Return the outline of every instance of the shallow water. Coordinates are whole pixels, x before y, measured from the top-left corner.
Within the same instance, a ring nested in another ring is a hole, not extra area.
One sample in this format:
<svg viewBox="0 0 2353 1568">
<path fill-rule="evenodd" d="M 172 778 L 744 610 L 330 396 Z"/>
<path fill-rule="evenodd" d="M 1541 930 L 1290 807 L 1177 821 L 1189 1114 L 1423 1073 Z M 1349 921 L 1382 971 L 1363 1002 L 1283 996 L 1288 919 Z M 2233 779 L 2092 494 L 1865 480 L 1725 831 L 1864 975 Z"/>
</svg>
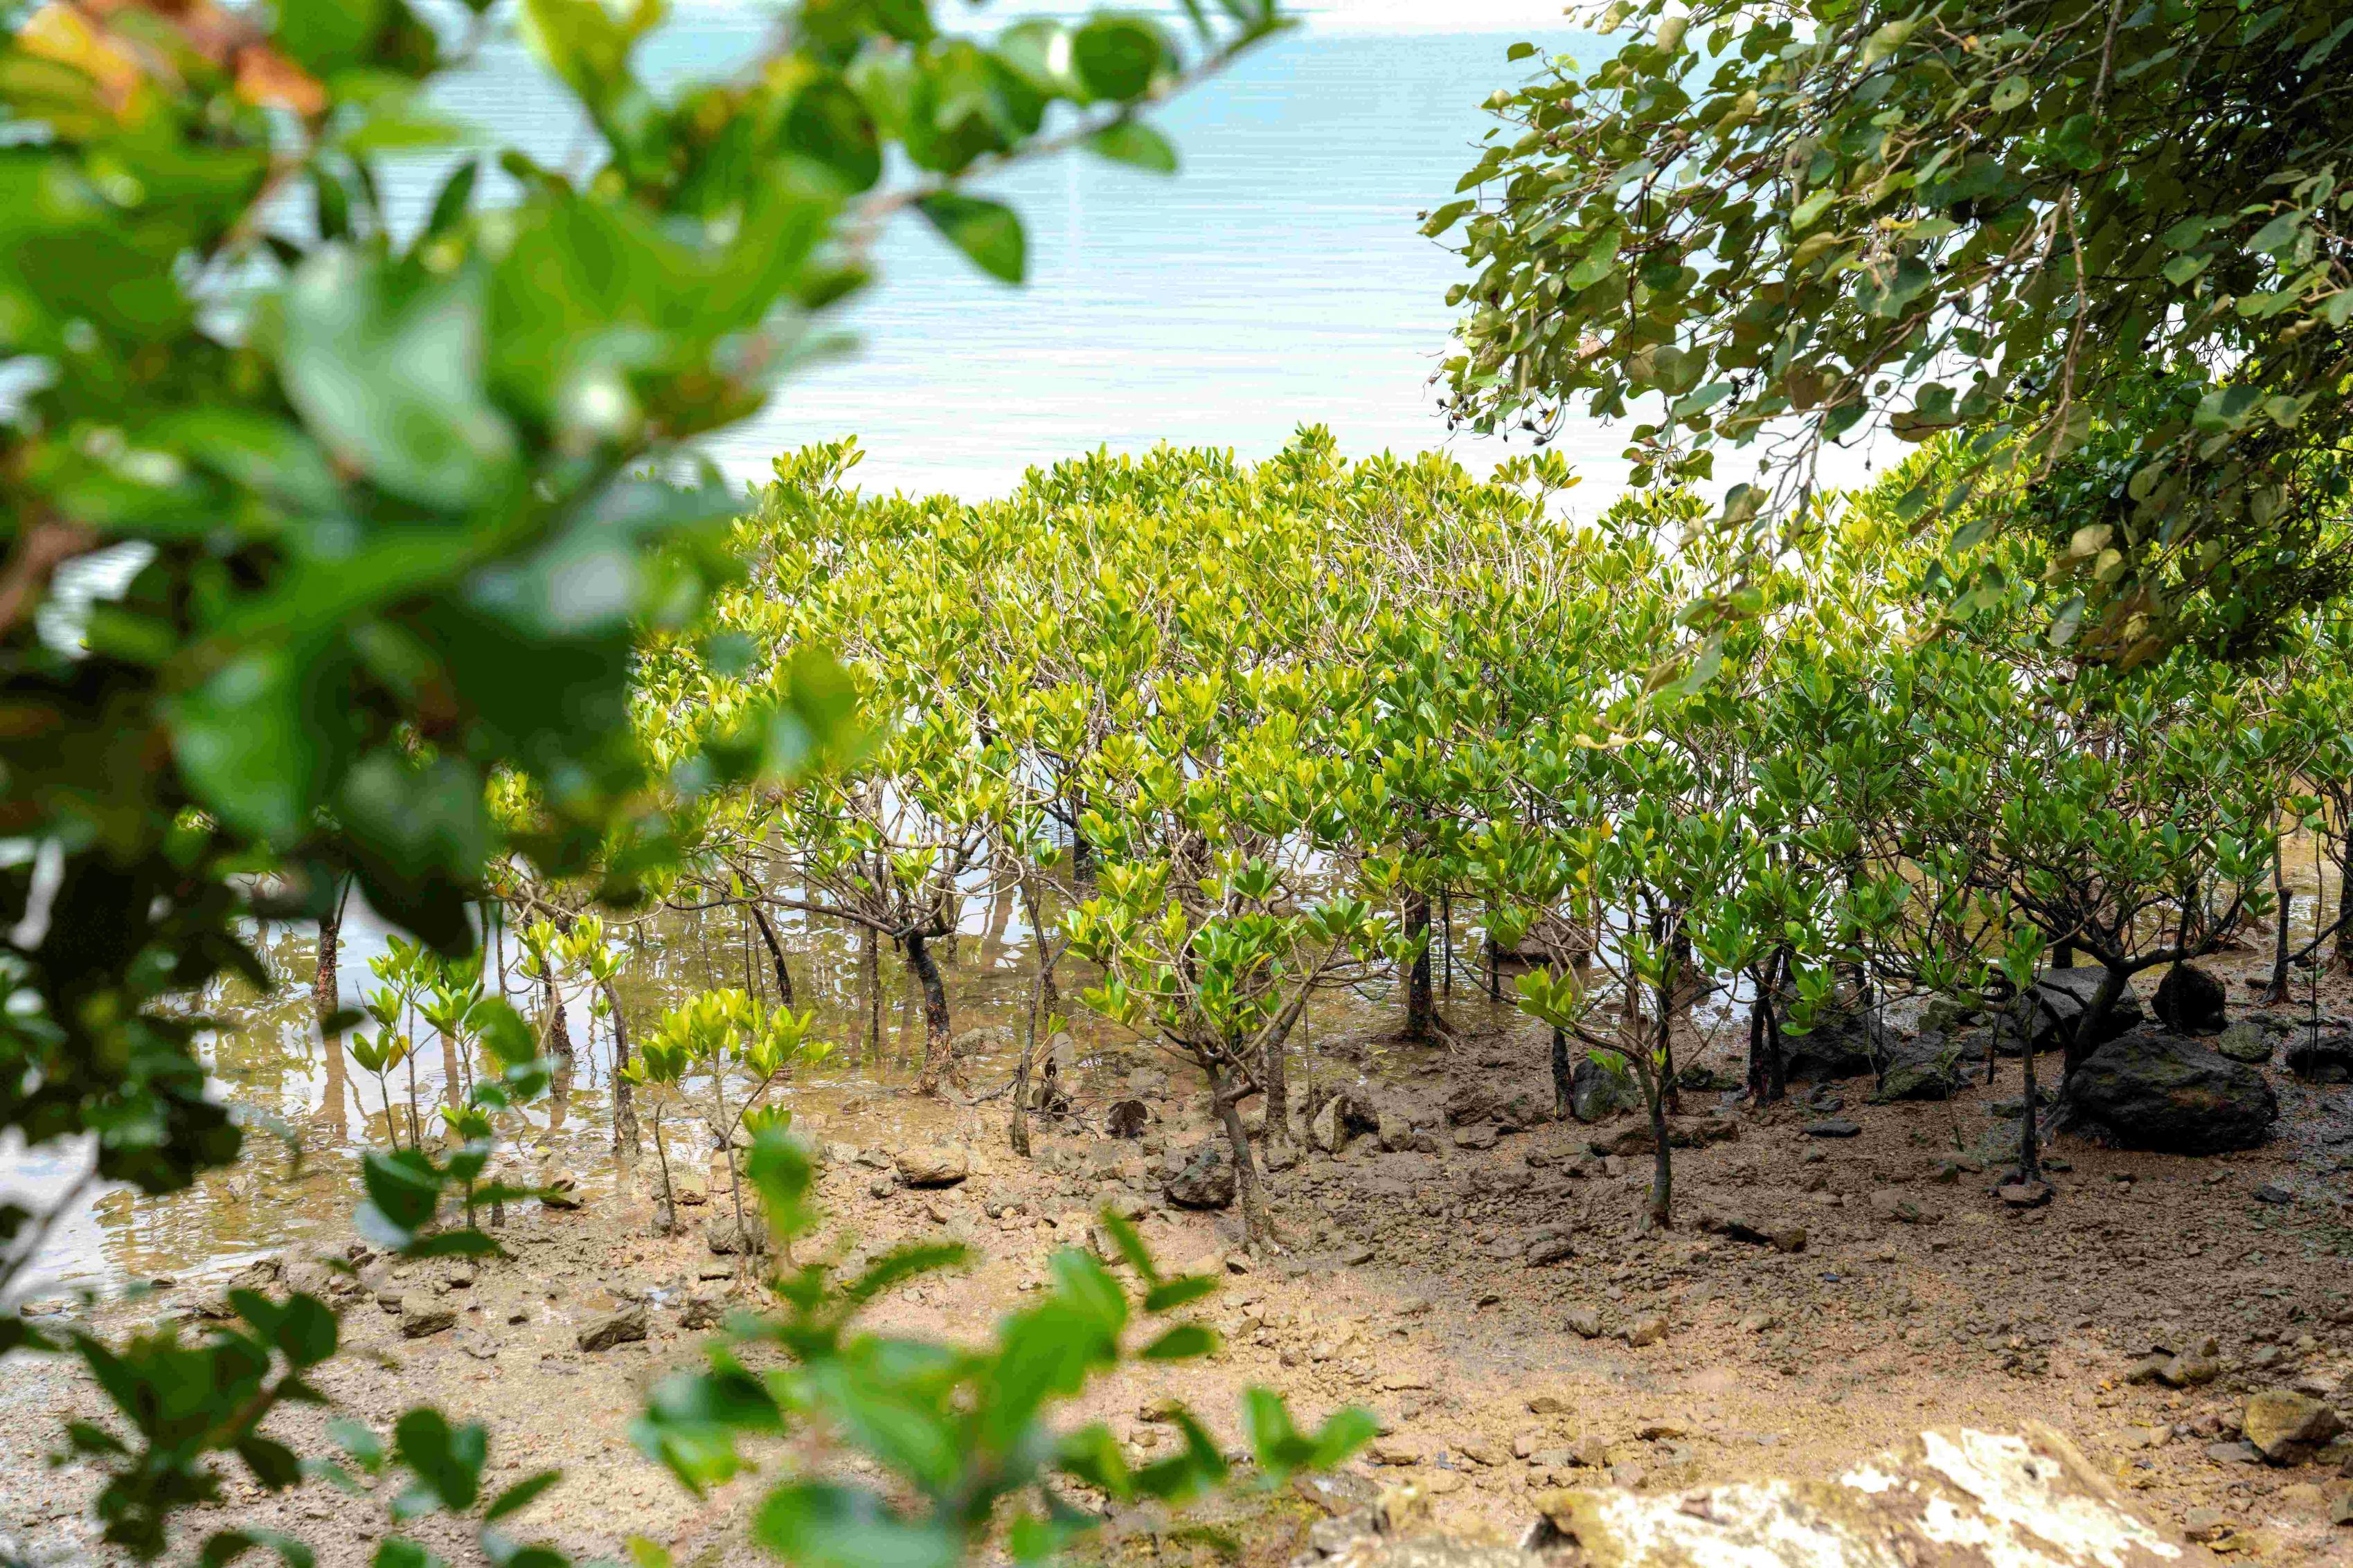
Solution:
<svg viewBox="0 0 2353 1568">
<path fill-rule="evenodd" d="M 310 1004 L 316 938 L 306 929 L 272 928 L 259 947 L 280 986 L 267 997 L 224 984 L 194 1006 L 221 1026 L 203 1047 L 217 1094 L 241 1110 L 248 1129 L 246 1153 L 234 1167 L 206 1173 L 188 1192 L 152 1199 L 123 1189 L 85 1197 L 58 1223 L 24 1289 L 34 1293 L 224 1275 L 260 1252 L 350 1236 L 361 1153 L 391 1145 L 385 1097 L 406 1138 L 412 1096 L 428 1142 L 450 1074 L 430 1028 L 417 1021 L 416 1055 L 381 1084 L 320 1037 Z M 828 923 L 786 915 L 778 923 L 798 1006 L 818 1011 L 817 1033 L 835 1052 L 771 1094 L 809 1135 L 823 1140 L 838 1126 L 868 1145 L 919 1139 L 969 1118 L 957 1100 L 924 1100 L 909 1093 L 923 1047 L 923 1027 L 905 964 L 886 948 L 881 966 L 883 1004 L 880 1048 L 869 1041 L 861 953 L 856 939 Z M 1003 1096 L 1033 989 L 1033 951 L 1012 895 L 969 899 L 958 935 L 942 954 L 955 1034 L 992 1026 L 1005 1032 L 959 1057 L 965 1097 L 981 1096 L 987 1136 L 1001 1139 L 1008 1107 Z M 501 1127 L 501 1155 L 527 1174 L 544 1163 L 575 1172 L 592 1201 L 634 1175 L 613 1154 L 610 1031 L 577 988 L 567 992 L 565 1022 L 575 1053 L 549 1095 Z M 663 1009 L 706 988 L 733 985 L 776 997 L 767 952 L 740 917 L 657 911 L 637 926 L 619 985 L 632 1038 L 641 1038 Z M 1080 1069 L 1071 1081 L 1081 1117 L 1094 1113 L 1132 1067 L 1177 1065 L 1075 1004 L 1091 975 L 1072 962 L 1059 973 Z M 1304 1032 L 1310 1041 L 1395 1029 L 1398 1007 L 1387 986 L 1321 996 Z M 33 1155 L 0 1149 L 0 1195 L 44 1201 L 68 1187 L 87 1166 L 80 1150 L 58 1147 Z M 341 994 L 348 1005 L 377 984 L 367 963 L 385 951 L 383 935 L 356 908 L 347 918 L 340 956 Z M 674 1168 L 702 1170 L 712 1140 L 674 1106 L 666 1132 Z M 1468 967 L 1466 926 L 1454 1004 L 1485 1016 Z M 537 994 L 514 974 L 508 994 L 528 1018 L 537 1016 Z M 642 1160 L 654 1159 L 649 1125 Z"/>
</svg>

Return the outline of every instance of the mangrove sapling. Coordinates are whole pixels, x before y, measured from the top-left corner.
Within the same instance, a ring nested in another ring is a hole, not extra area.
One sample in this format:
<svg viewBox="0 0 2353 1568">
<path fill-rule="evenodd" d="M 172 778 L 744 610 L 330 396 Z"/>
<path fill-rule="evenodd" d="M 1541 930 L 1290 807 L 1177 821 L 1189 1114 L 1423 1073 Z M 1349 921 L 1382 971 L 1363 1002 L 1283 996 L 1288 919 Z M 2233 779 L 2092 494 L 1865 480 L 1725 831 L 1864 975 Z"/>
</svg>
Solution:
<svg viewBox="0 0 2353 1568">
<path fill-rule="evenodd" d="M 654 1199 L 653 1232 L 658 1236 L 670 1236 L 679 1230 L 676 1189 L 672 1178 L 664 1133 L 664 1115 L 681 1093 L 681 1087 L 691 1066 L 691 1041 L 656 1030 L 618 1072 L 643 1099 L 657 1152 L 657 1180 Z"/>
<path fill-rule="evenodd" d="M 388 1076 L 405 1062 L 412 1050 L 409 1039 L 389 1025 L 371 999 L 369 1013 L 381 1026 L 375 1035 L 354 1032 L 350 1037 L 348 1050 L 353 1064 L 377 1079 L 388 1138 L 396 1151 L 402 1147 L 400 1121 L 392 1106 Z"/>
<path fill-rule="evenodd" d="M 649 1054 L 657 1042 L 691 1070 L 707 1075 L 708 1105 L 703 1117 L 713 1141 L 713 1149 L 725 1162 L 740 1268 L 748 1268 L 754 1245 L 746 1226 L 737 1146 L 747 1118 L 759 1112 L 766 1094 L 799 1067 L 814 1064 L 831 1052 L 830 1044 L 809 1037 L 816 1013 L 770 1006 L 740 989 L 709 991 L 665 1012 L 646 1048 Z M 730 1099 L 730 1079 L 744 1079 L 740 1093 Z M 665 1191 L 669 1189 L 668 1156 L 657 1146 L 663 1162 Z"/>
<path fill-rule="evenodd" d="M 1302 909 L 1281 875 L 1266 862 L 1219 856 L 1141 863 L 1106 859 L 1098 868 L 1097 895 L 1082 903 L 1067 922 L 1071 949 L 1105 970 L 1104 982 L 1083 994 L 1087 1005 L 1194 1065 L 1208 1081 L 1212 1114 L 1226 1140 L 1249 1248 L 1280 1244 L 1267 1211 L 1241 1107 L 1263 1090 L 1262 1070 L 1270 1050 L 1281 1050 L 1316 990 L 1356 982 L 1406 956 L 1404 941 L 1366 900 L 1347 895 Z M 1091 815 L 1091 834 L 1100 845 L 1116 841 L 1109 822 Z"/>
</svg>

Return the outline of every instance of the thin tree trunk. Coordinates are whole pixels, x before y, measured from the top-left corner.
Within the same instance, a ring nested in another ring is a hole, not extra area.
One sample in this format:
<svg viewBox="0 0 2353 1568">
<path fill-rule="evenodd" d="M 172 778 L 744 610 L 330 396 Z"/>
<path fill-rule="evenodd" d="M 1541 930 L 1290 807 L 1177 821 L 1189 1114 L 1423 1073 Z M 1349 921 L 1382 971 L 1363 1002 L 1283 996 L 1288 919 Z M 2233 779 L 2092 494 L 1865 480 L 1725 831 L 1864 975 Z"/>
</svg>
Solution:
<svg viewBox="0 0 2353 1568">
<path fill-rule="evenodd" d="M 339 966 L 340 933 L 351 883 L 344 878 L 326 912 L 319 921 L 313 987 L 314 1015 L 323 1037 L 327 1036 L 329 1023 L 340 1006 Z"/>
<path fill-rule="evenodd" d="M 1567 1033 L 1556 1025 L 1552 1030 L 1550 1061 L 1552 1079 L 1556 1093 L 1556 1120 L 1564 1122 L 1571 1118 L 1573 1108 L 1573 1075 Z"/>
<path fill-rule="evenodd" d="M 2339 883 L 2336 931 L 2332 951 L 2334 963 L 2340 973 L 2353 974 L 2353 833 L 2348 833 L 2345 851 L 2338 860 Z M 2317 910 L 2327 907 L 2316 890 L 2316 919 L 2317 922 Z"/>
<path fill-rule="evenodd" d="M 552 956 L 543 969 L 542 984 L 543 996 L 543 1033 L 546 1049 L 551 1056 L 570 1058 L 575 1050 L 569 1035 L 567 1016 L 554 977 Z"/>
<path fill-rule="evenodd" d="M 2102 981 L 2092 1000 L 2076 1019 L 2074 1030 L 2063 1051 L 2064 1071 L 2071 1076 L 2096 1047 L 2102 1031 L 2116 1000 L 2120 997 L 2130 978 L 2129 972 L 2111 965 L 2105 967 Z"/>
<path fill-rule="evenodd" d="M 678 1230 L 674 1191 L 662 1131 L 662 1115 L 657 1105 L 652 1119 L 659 1174 L 659 1184 L 655 1196 L 655 1230 L 658 1235 L 670 1236 Z"/>
<path fill-rule="evenodd" d="M 1428 1040 L 1432 1036 L 1435 1010 L 1430 948 L 1431 912 L 1430 899 L 1419 890 L 1409 888 L 1402 893 L 1403 935 L 1417 947 L 1406 976 L 1407 1016 L 1404 1037 L 1416 1042 Z"/>
<path fill-rule="evenodd" d="M 2284 842 L 2275 848 L 2274 876 L 2276 908 L 2276 929 L 2270 978 L 2263 997 L 2266 1005 L 2284 1005 L 2291 999 L 2289 984 L 2292 944 L 2291 931 L 2294 898 L 2285 886 L 2284 869 Z"/>
<path fill-rule="evenodd" d="M 1442 950 L 1443 950 L 1442 984 L 1443 994 L 1451 997 L 1453 992 L 1454 950 L 1451 889 L 1441 891 L 1440 898 Z"/>
<path fill-rule="evenodd" d="M 2022 1184 L 2031 1184 L 2043 1180 L 2039 1153 L 2038 1104 L 2039 1096 L 2033 1044 L 2031 1034 L 2021 1040 L 2021 1058 L 2024 1082 L 2018 1180 Z M 1998 1035 L 2000 1025 L 1998 1014 L 1994 1027 Z"/>
<path fill-rule="evenodd" d="M 861 960 L 867 1026 L 867 1047 L 871 1057 L 879 1061 L 881 1054 L 882 1006 L 881 993 L 881 938 L 871 928 L 861 928 L 863 942 Z"/>
<path fill-rule="evenodd" d="M 789 1007 L 795 1004 L 796 994 L 784 953 L 770 922 L 756 902 L 747 902 L 745 906 L 750 911 L 770 956 L 773 972 L 781 1005 Z"/>
<path fill-rule="evenodd" d="M 1653 1176 L 1646 1210 L 1650 1222 L 1662 1228 L 1671 1228 L 1672 1177 L 1666 1100 L 1656 1071 L 1641 1075 L 1654 1144 Z"/>
<path fill-rule="evenodd" d="M 952 1073 L 949 1008 L 943 979 L 926 936 L 913 932 L 904 939 L 911 965 L 922 991 L 925 1041 L 916 1093 L 926 1096 L 937 1096 L 943 1072 Z"/>
<path fill-rule="evenodd" d="M 1229 1092 L 1226 1074 L 1211 1060 L 1206 1063 L 1215 1110 L 1227 1136 L 1235 1173 L 1237 1203 L 1242 1211 L 1246 1247 L 1252 1251 L 1273 1238 L 1257 1170 L 1236 1099 Z"/>
<path fill-rule="evenodd" d="M 631 1049 L 621 998 L 612 980 L 601 982 L 613 1022 L 615 1041 L 613 1071 L 614 1097 L 614 1144 L 616 1151 L 635 1157 L 641 1150 L 638 1121 L 634 1102 L 633 1086 L 624 1072 L 631 1063 Z"/>
</svg>

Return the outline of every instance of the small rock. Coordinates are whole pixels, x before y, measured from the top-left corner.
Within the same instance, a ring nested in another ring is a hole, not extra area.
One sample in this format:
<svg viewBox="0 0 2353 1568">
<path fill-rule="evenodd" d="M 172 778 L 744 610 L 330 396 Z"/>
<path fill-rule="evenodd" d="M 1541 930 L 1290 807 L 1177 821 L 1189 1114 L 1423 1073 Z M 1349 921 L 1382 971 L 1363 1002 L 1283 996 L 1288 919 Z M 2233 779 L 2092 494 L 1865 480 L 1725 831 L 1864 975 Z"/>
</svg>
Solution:
<svg viewBox="0 0 2353 1568">
<path fill-rule="evenodd" d="M 1883 1188 L 1871 1193 L 1869 1200 L 1870 1211 L 1878 1218 L 1908 1225 L 1934 1224 L 1939 1216 L 1934 1211 L 1926 1208 L 1899 1192 Z"/>
<path fill-rule="evenodd" d="M 1779 1321 L 1773 1314 L 1763 1312 L 1753 1312 L 1742 1318 L 1737 1324 L 1739 1331 L 1750 1334 L 1766 1332 L 1778 1326 Z"/>
<path fill-rule="evenodd" d="M 2209 1458 L 2217 1464 L 2256 1465 L 2262 1462 L 2262 1454 L 2252 1442 L 2241 1441 L 2227 1441 L 2209 1444 L 2205 1451 Z"/>
<path fill-rule="evenodd" d="M 1996 1196 L 2008 1206 L 2022 1209 L 2041 1207 L 2051 1202 L 2054 1191 L 2046 1182 L 2004 1184 L 1996 1188 Z"/>
<path fill-rule="evenodd" d="M 2271 1060 L 2274 1047 L 2271 1034 L 2254 1023 L 2243 1021 L 2227 1026 L 2215 1039 L 2214 1049 L 2226 1058 L 2252 1065 L 2258 1065 Z"/>
<path fill-rule="evenodd" d="M 457 1316 L 456 1310 L 427 1291 L 410 1290 L 400 1297 L 400 1328 L 404 1338 L 418 1339 L 453 1328 Z"/>
<path fill-rule="evenodd" d="M 2274 1464 L 2299 1464 L 2343 1429 L 2343 1423 L 2331 1407 L 2318 1399 L 2285 1388 L 2262 1391 L 2250 1397 L 2241 1421 L 2242 1435 L 2266 1459 Z"/>
<path fill-rule="evenodd" d="M 1168 1178 L 1164 1190 L 1169 1202 L 1180 1207 L 1195 1210 L 1224 1209 L 1233 1203 L 1236 1193 L 1236 1175 L 1220 1145 L 1213 1141 L 1206 1141 L 1185 1153 L 1176 1173 Z"/>
<path fill-rule="evenodd" d="M 898 1151 L 894 1163 L 899 1177 L 907 1186 L 925 1188 L 951 1186 L 965 1181 L 969 1173 L 969 1160 L 962 1149 L 944 1146 L 923 1146 Z"/>
<path fill-rule="evenodd" d="M 1602 1313 L 1596 1308 L 1586 1304 L 1569 1308 L 1563 1316 L 1566 1326 L 1584 1339 L 1590 1340 L 1599 1338 L 1603 1331 Z"/>
<path fill-rule="evenodd" d="M 648 1311 L 642 1304 L 632 1303 L 622 1307 L 581 1327 L 575 1337 L 576 1348 L 585 1352 L 597 1352 L 609 1350 L 622 1343 L 646 1341 L 649 1331 Z"/>
<path fill-rule="evenodd" d="M 2295 1202 L 2294 1193 L 2274 1183 L 2266 1182 L 2256 1188 L 2253 1194 L 2256 1201 L 2275 1205 L 2289 1205 Z"/>
<path fill-rule="evenodd" d="M 1831 1117 L 1805 1124 L 1801 1130 L 1808 1136 L 1817 1138 L 1852 1138 L 1859 1135 L 1862 1129 L 1852 1121 L 1841 1117 Z"/>
<path fill-rule="evenodd" d="M 1547 1266 L 1568 1258 L 1574 1255 L 1574 1248 L 1566 1236 L 1536 1240 L 1526 1249 L 1526 1263 L 1531 1268 Z"/>
<path fill-rule="evenodd" d="M 1342 1255 L 1342 1263 L 1347 1267 L 1357 1267 L 1373 1262 L 1377 1255 L 1371 1247 L 1359 1244 L 1346 1248 Z"/>
<path fill-rule="evenodd" d="M 1474 1151 L 1493 1149 L 1498 1141 L 1498 1129 L 1493 1123 L 1482 1122 L 1472 1125 L 1457 1128 L 1452 1135 L 1456 1147 Z"/>
<path fill-rule="evenodd" d="M 1548 1394 L 1533 1396 L 1525 1403 L 1530 1414 L 1540 1415 L 1567 1415 L 1573 1409 L 1568 1401 L 1557 1395 Z M 1584 1336 L 1588 1338 L 1599 1337 L 1598 1321 L 1594 1331 Z"/>
<path fill-rule="evenodd" d="M 1368 1447 L 1367 1455 L 1377 1463 L 1399 1467 L 1419 1465 L 1426 1461 L 1431 1451 L 1430 1440 L 1421 1436 L 1402 1434 L 1376 1437 Z"/>
<path fill-rule="evenodd" d="M 1630 1348 L 1641 1348 L 1660 1342 L 1667 1337 L 1668 1325 L 1664 1316 L 1653 1314 L 1637 1318 L 1630 1321 L 1622 1331 L 1622 1338 Z"/>
<path fill-rule="evenodd" d="M 707 1297 L 691 1296 L 684 1301 L 681 1315 L 681 1329 L 691 1331 L 702 1331 L 718 1326 L 723 1320 L 723 1313 L 720 1303 Z"/>
<path fill-rule="evenodd" d="M 711 1216 L 704 1225 L 705 1246 L 713 1256 L 764 1255 L 768 1248 L 768 1235 L 765 1219 L 748 1209 L 739 1219 L 731 1207 Z"/>
</svg>

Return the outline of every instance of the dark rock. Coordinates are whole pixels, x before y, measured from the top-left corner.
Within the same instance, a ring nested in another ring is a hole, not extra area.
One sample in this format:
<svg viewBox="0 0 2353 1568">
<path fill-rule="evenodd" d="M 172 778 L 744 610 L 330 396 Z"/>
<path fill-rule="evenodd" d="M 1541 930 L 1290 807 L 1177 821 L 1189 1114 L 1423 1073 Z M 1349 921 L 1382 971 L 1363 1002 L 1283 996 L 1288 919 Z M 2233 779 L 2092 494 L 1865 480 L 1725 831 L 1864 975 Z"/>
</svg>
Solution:
<svg viewBox="0 0 2353 1568">
<path fill-rule="evenodd" d="M 1529 1268 L 1542 1267 L 1564 1260 L 1574 1256 L 1574 1248 L 1567 1237 L 1556 1236 L 1534 1241 L 1526 1249 L 1525 1259 Z"/>
<path fill-rule="evenodd" d="M 1113 1103 L 1106 1115 L 1106 1130 L 1110 1136 L 1121 1139 L 1139 1139 L 1150 1120 L 1150 1109 L 1142 1099 L 1124 1099 Z"/>
<path fill-rule="evenodd" d="M 1207 1141 L 1186 1153 L 1181 1165 L 1168 1179 L 1164 1189 L 1169 1202 L 1180 1207 L 1197 1210 L 1222 1209 L 1230 1206 L 1236 1195 L 1236 1174 L 1220 1144 Z"/>
<path fill-rule="evenodd" d="M 2061 1047 L 2072 1037 L 2077 1024 L 2101 985 L 2105 972 L 2097 966 L 2047 970 L 2028 993 L 2032 1000 L 2032 1038 L 2037 1050 Z M 2104 1044 L 2142 1025 L 2147 1019 L 2137 993 L 2129 981 L 2108 1010 L 2097 1044 Z"/>
<path fill-rule="evenodd" d="M 2142 1027 L 2101 1045 L 2067 1079 L 2062 1094 L 2063 1106 L 2074 1119 L 2119 1146 L 2168 1152 L 2206 1153 L 2260 1146 L 2267 1138 L 2279 1111 L 2276 1096 L 2256 1068 L 2229 1059 L 2184 1037 Z"/>
<path fill-rule="evenodd" d="M 2294 1194 L 2289 1190 L 2274 1183 L 2264 1183 L 2254 1190 L 2253 1195 L 2257 1201 L 2274 1205 L 2288 1205 L 2294 1203 Z"/>
<path fill-rule="evenodd" d="M 1683 1068 L 1675 1078 L 1680 1089 L 1699 1092 L 1721 1092 L 1742 1089 L 1745 1086 L 1743 1080 L 1719 1069 L 1704 1064 L 1695 1064 Z"/>
<path fill-rule="evenodd" d="M 2323 1034 L 2316 1037 L 2306 1029 L 2291 1041 L 2284 1054 L 2284 1062 L 2291 1073 L 2308 1082 L 2328 1084 L 2353 1082 L 2353 1036 L 2343 1034 Z"/>
<path fill-rule="evenodd" d="M 1852 1138 L 1859 1135 L 1862 1130 L 1858 1124 L 1847 1119 L 1834 1117 L 1805 1124 L 1801 1130 L 1808 1136 L 1818 1138 Z"/>
<path fill-rule="evenodd" d="M 2160 981 L 2153 999 L 2153 1011 L 2159 1023 L 2177 1034 L 2208 1037 L 2221 1032 L 2227 1024 L 2227 990 L 2221 982 L 2208 972 L 2191 963 L 2175 963 Z"/>
<path fill-rule="evenodd" d="M 1820 1083 L 1875 1073 L 1892 1041 L 1884 1022 L 1874 1016 L 1856 1011 L 1824 1012 L 1805 1035 L 1784 1033 L 1784 1069 L 1786 1081 Z"/>
<path fill-rule="evenodd" d="M 1955 1044 L 1946 1036 L 1931 1030 L 1893 1047 L 1872 1100 L 1879 1103 L 1909 1100 L 1941 1100 L 1948 1099 L 1965 1079 Z"/>
<path fill-rule="evenodd" d="M 1579 1060 L 1572 1073 L 1570 1089 L 1571 1112 L 1579 1122 L 1591 1125 L 1620 1114 L 1644 1109 L 1641 1091 L 1630 1074 L 1607 1068 L 1590 1058 Z"/>
<path fill-rule="evenodd" d="M 1753 1245 L 1769 1247 L 1781 1253 L 1792 1254 L 1804 1250 L 1808 1234 L 1802 1226 L 1760 1224 L 1722 1213 L 1703 1210 L 1695 1221 L 1700 1230 Z"/>
<path fill-rule="evenodd" d="M 599 1316 L 580 1328 L 575 1338 L 576 1346 L 581 1352 L 595 1352 L 609 1350 L 622 1343 L 646 1341 L 649 1333 L 648 1311 L 642 1304 L 631 1303 Z"/>
</svg>

